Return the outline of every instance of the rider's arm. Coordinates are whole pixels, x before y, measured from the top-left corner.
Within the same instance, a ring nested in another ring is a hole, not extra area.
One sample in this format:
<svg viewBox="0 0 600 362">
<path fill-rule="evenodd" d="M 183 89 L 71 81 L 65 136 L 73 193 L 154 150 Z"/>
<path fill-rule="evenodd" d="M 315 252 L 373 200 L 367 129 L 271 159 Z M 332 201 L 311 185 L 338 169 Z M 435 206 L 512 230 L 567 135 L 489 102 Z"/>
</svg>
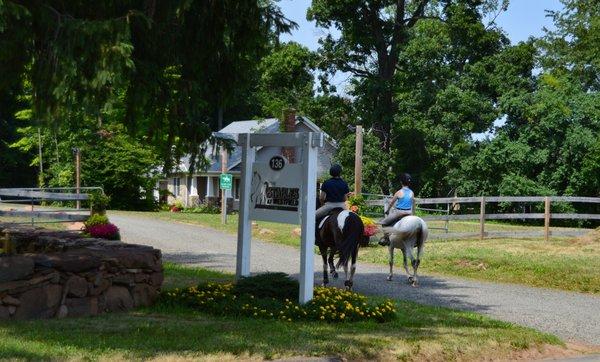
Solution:
<svg viewBox="0 0 600 362">
<path fill-rule="evenodd" d="M 395 193 L 388 206 L 388 211 L 389 213 L 392 208 L 394 204 L 398 198 L 398 193 L 399 192 Z"/>
</svg>

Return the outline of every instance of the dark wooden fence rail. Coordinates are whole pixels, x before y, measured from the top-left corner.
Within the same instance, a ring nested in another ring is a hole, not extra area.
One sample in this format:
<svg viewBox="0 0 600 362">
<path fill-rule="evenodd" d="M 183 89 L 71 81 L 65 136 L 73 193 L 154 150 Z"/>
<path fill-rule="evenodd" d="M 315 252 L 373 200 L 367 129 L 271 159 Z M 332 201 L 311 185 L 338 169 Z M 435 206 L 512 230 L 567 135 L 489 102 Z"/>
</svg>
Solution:
<svg viewBox="0 0 600 362">
<path fill-rule="evenodd" d="M 556 196 L 485 196 L 481 197 L 457 197 L 435 198 L 424 198 L 416 199 L 417 210 L 422 205 L 446 205 L 450 211 L 457 205 L 474 203 L 479 204 L 479 214 L 459 214 L 427 215 L 423 216 L 424 221 L 479 220 L 480 226 L 478 233 L 455 233 L 437 234 L 434 236 L 443 238 L 478 237 L 482 239 L 487 236 L 502 237 L 532 237 L 543 236 L 547 241 L 551 235 L 558 236 L 569 236 L 582 234 L 586 230 L 574 231 L 550 231 L 550 223 L 552 219 L 593 220 L 600 220 L 600 214 L 564 213 L 551 213 L 551 206 L 552 202 L 600 204 L 600 197 Z M 544 231 L 504 232 L 485 232 L 485 220 L 525 220 L 544 219 Z M 503 203 L 501 202 L 520 203 L 524 202 L 531 203 L 544 203 L 544 213 L 486 213 L 486 204 L 491 203 Z M 383 206 L 386 199 L 382 198 L 377 200 L 368 200 L 367 204 L 371 206 Z"/>
<path fill-rule="evenodd" d="M 34 208 L 43 202 L 62 202 L 85 201 L 90 199 L 89 193 L 94 192 L 103 192 L 102 188 L 98 187 L 82 187 L 78 188 L 0 188 L 0 205 L 5 204 L 23 204 L 28 205 L 29 210 L 25 209 L 17 210 L 13 208 L 0 210 L 0 216 L 20 217 L 31 219 L 31 224 L 38 222 L 46 223 L 51 222 L 68 222 L 85 221 L 90 215 L 91 209 L 78 209 L 43 207 L 39 207 L 36 211 Z M 39 221 L 39 219 L 51 219 L 56 221 Z"/>
</svg>

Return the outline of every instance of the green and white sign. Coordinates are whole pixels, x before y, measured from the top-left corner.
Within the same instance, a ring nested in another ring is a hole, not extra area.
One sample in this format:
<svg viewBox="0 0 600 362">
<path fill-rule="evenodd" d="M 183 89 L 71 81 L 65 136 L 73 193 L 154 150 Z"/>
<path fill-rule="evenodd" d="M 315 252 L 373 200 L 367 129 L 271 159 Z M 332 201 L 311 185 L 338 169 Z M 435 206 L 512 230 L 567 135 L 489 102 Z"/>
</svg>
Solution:
<svg viewBox="0 0 600 362">
<path fill-rule="evenodd" d="M 220 174 L 220 189 L 227 190 L 231 190 L 232 188 L 232 174 Z"/>
</svg>

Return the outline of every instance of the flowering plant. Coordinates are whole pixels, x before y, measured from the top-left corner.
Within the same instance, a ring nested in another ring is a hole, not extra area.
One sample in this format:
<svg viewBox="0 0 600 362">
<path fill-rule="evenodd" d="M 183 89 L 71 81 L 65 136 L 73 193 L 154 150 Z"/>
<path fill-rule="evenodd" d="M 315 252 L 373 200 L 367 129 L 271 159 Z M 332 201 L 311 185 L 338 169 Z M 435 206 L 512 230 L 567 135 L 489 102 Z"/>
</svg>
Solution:
<svg viewBox="0 0 600 362">
<path fill-rule="evenodd" d="M 304 305 L 300 305 L 288 298 L 282 299 L 263 296 L 258 298 L 255 294 L 243 293 L 236 293 L 236 286 L 231 283 L 209 283 L 187 288 L 171 290 L 161 293 L 161 303 L 171 306 L 182 305 L 209 313 L 221 315 L 246 316 L 260 318 L 277 319 L 290 322 L 300 320 L 311 320 L 331 322 L 348 322 L 372 320 L 380 322 L 390 321 L 396 317 L 396 309 L 393 301 L 387 300 L 379 303 L 370 301 L 366 296 L 353 292 L 334 288 L 316 287 L 314 293 L 314 298 Z"/>
<path fill-rule="evenodd" d="M 120 235 L 119 230 L 117 226 L 111 223 L 107 223 L 103 224 L 97 224 L 86 227 L 85 231 L 95 238 L 100 238 L 112 240 L 120 240 Z"/>
<path fill-rule="evenodd" d="M 364 235 L 369 237 L 374 235 L 378 232 L 378 228 L 377 226 L 373 220 L 369 218 L 364 216 L 360 216 L 361 220 L 363 221 L 364 229 Z"/>
</svg>

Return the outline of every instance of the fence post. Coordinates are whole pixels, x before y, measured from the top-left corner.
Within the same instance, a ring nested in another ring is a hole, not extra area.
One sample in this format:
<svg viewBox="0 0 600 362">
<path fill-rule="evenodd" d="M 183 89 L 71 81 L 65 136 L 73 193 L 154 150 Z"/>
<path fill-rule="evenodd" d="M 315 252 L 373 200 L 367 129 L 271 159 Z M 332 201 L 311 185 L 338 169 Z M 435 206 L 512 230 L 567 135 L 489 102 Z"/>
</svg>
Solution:
<svg viewBox="0 0 600 362">
<path fill-rule="evenodd" d="M 550 229 L 550 197 L 546 196 L 545 198 L 545 202 L 544 223 L 544 231 L 545 241 L 549 241 Z"/>
<path fill-rule="evenodd" d="M 485 236 L 485 204 L 486 204 L 484 195 L 481 197 L 480 206 L 480 240 L 483 240 Z"/>
</svg>

